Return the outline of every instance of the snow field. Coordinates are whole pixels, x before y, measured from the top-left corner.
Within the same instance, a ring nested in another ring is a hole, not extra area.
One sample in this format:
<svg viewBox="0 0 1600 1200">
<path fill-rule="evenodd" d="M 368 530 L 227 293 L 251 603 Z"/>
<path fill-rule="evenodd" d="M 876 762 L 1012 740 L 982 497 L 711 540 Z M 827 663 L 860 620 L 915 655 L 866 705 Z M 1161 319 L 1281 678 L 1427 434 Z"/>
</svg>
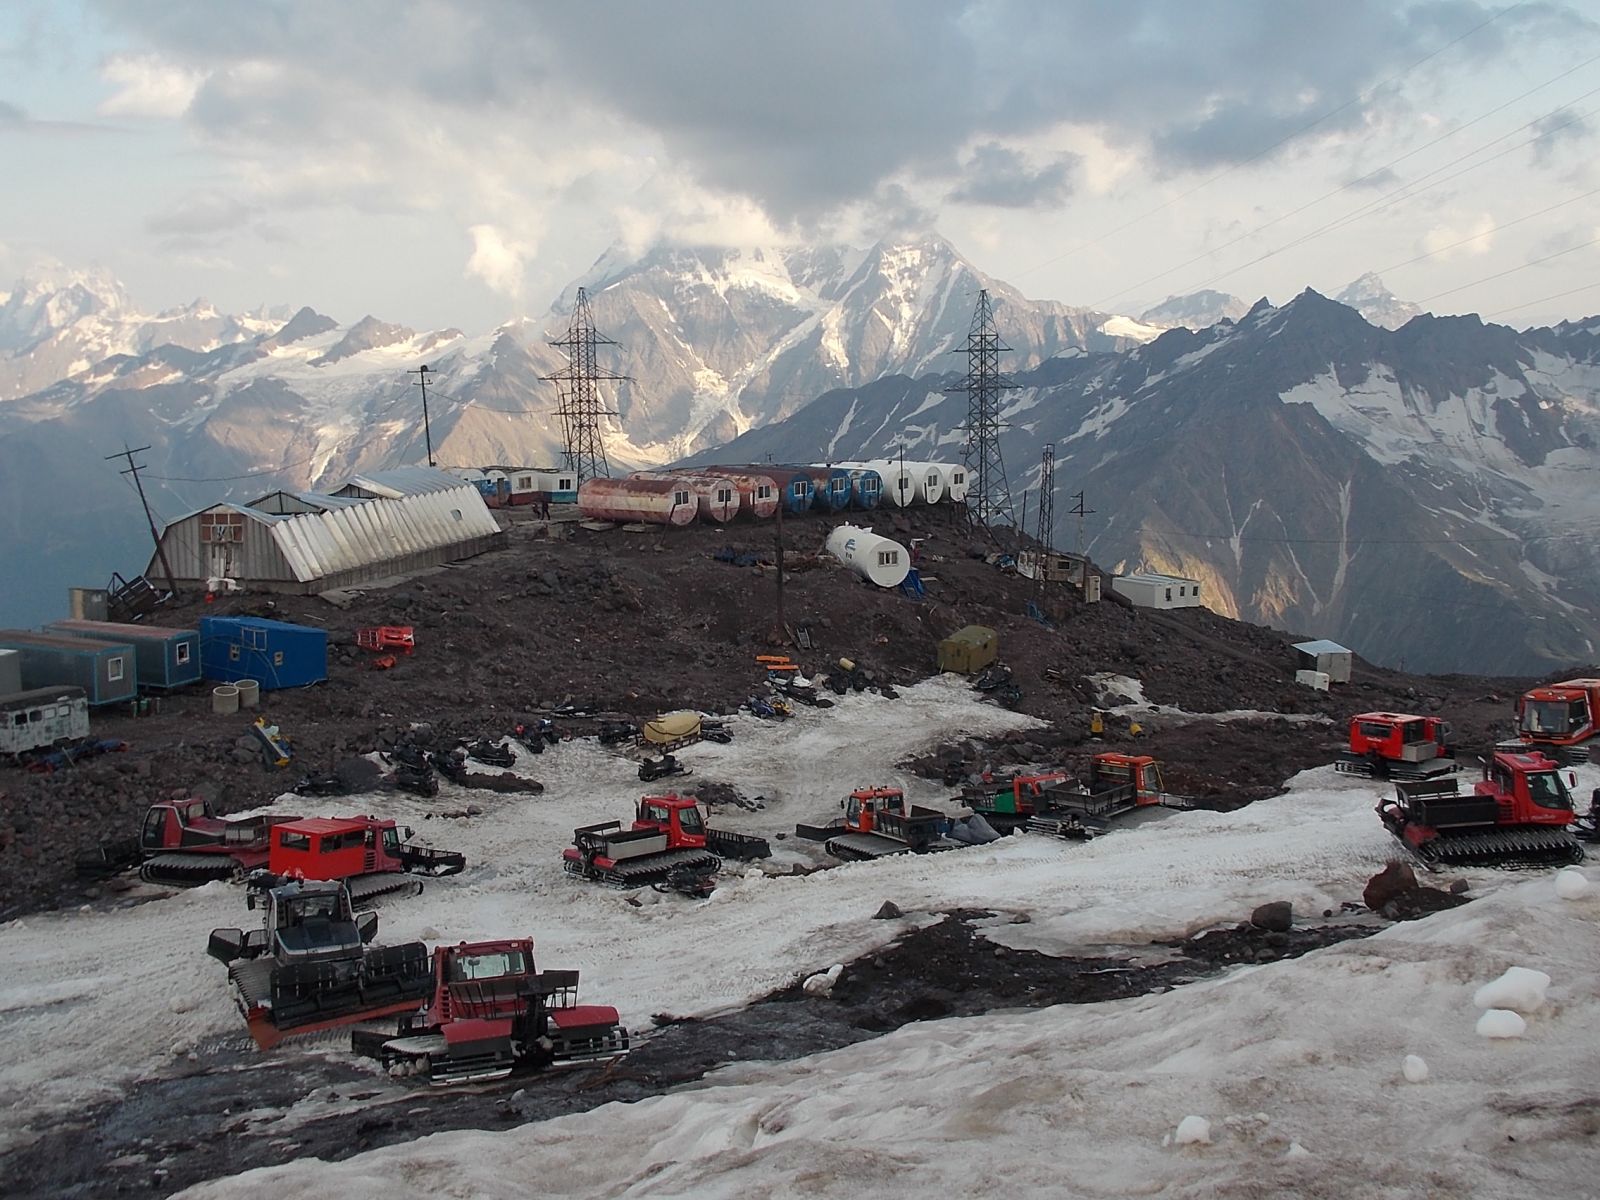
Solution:
<svg viewBox="0 0 1600 1200">
<path fill-rule="evenodd" d="M 1230 814 L 1160 810 L 1086 845 L 1026 836 L 948 853 L 851 864 L 808 876 L 774 877 L 732 863 L 709 901 L 613 890 L 565 876 L 559 858 L 577 824 L 628 818 L 640 793 L 635 763 L 588 740 L 562 743 L 538 757 L 522 753 L 517 769 L 546 783 L 545 795 L 525 798 L 443 787 L 433 800 L 396 794 L 334 799 L 285 796 L 273 807 L 310 816 L 373 811 L 413 826 L 423 840 L 467 853 L 468 869 L 382 909 L 379 941 L 450 941 L 533 935 L 543 967 L 581 969 L 585 1001 L 615 1004 L 634 1033 L 648 1032 L 651 1013 L 702 1014 L 724 1010 L 873 950 L 948 907 L 988 908 L 1000 913 L 985 935 L 1006 946 L 1062 952 L 1100 943 L 1143 943 L 1245 918 L 1256 903 L 1287 898 L 1303 921 L 1351 897 L 1398 848 L 1371 811 L 1383 787 L 1322 768 L 1296 778 L 1289 793 Z M 0 1111 L 0 1149 L 52 1114 L 119 1094 L 129 1083 L 196 1052 L 250 1045 L 226 989 L 224 968 L 204 954 L 210 928 L 251 924 L 240 889 L 216 884 L 128 909 L 30 917 L 0 927 L 0 951 L 9 969 L 0 983 L 0 1031 L 30 1052 L 0 1061 L 0 1092 L 16 1099 Z M 694 746 L 680 756 L 697 774 L 654 785 L 669 788 L 718 779 L 767 800 L 763 812 L 719 811 L 713 825 L 770 836 L 838 814 L 838 799 L 862 785 L 901 785 L 916 803 L 938 803 L 949 789 L 895 770 L 893 763 L 954 737 L 997 734 L 1035 722 L 984 703 L 962 681 L 944 677 L 905 690 L 897 702 L 863 693 L 778 724 L 735 717 L 733 744 Z M 347 1040 L 338 1032 L 273 1050 L 274 1056 L 342 1053 Z M 790 838 L 773 843 L 775 865 L 822 859 L 822 847 Z M 1455 981 L 1477 987 L 1511 964 L 1546 966 L 1532 944 L 1492 970 Z M 1509 886 L 1509 876 L 1471 873 L 1475 894 Z M 1560 904 L 1572 920 L 1593 920 L 1599 899 Z M 459 811 L 471 803 L 484 811 L 471 819 L 425 819 L 426 812 Z M 885 898 L 907 911 L 904 921 L 871 919 Z M 1167 1133 L 1183 1115 L 1207 1110 L 1188 1104 L 1159 1117 Z M 1385 1078 L 1395 1078 L 1394 1062 L 1415 1047 L 1396 1044 L 1386 1060 Z M 1569 990 L 1578 974 L 1563 965 L 1549 972 Z M 1030 912 L 1031 924 L 1009 925 L 1011 911 Z"/>
<path fill-rule="evenodd" d="M 1466 906 L 1303 957 L 1248 969 L 1177 991 L 1127 1000 L 918 1024 L 864 1044 L 786 1064 L 747 1064 L 718 1072 L 697 1088 L 506 1131 L 440 1134 L 332 1164 L 304 1160 L 197 1187 L 186 1196 L 273 1200 L 336 1193 L 357 1200 L 432 1195 L 521 1197 L 532 1177 L 546 1194 L 561 1196 L 878 1196 L 1074 1194 L 1158 1196 L 1277 1195 L 1332 1197 L 1581 1195 L 1593 1190 L 1592 1147 L 1583 1122 L 1600 1098 L 1600 1044 L 1592 1035 L 1600 1008 L 1594 913 L 1549 906 L 1547 880 L 1523 877 Z M 1513 961 L 1536 961 L 1570 983 L 1518 1041 L 1473 1037 L 1472 989 Z M 1433 1081 L 1418 1089 L 1394 1069 L 1405 1054 L 1426 1055 Z"/>
</svg>

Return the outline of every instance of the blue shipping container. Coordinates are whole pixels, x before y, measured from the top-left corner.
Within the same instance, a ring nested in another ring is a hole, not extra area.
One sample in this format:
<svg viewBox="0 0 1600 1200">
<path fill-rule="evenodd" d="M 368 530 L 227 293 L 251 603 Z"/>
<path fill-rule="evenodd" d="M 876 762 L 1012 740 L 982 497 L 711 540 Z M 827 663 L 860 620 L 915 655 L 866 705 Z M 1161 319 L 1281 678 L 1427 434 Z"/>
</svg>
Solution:
<svg viewBox="0 0 1600 1200">
<path fill-rule="evenodd" d="M 254 679 L 262 690 L 307 686 L 327 679 L 327 635 L 324 630 L 262 618 L 248 617 L 204 617 L 199 621 L 201 664 L 205 679 L 220 682 L 235 682 L 242 679 Z"/>
<path fill-rule="evenodd" d="M 137 682 L 140 689 L 171 689 L 198 682 L 201 677 L 198 633 L 194 630 L 90 620 L 69 619 L 49 623 L 46 632 L 93 641 L 128 644 L 134 646 Z"/>
<path fill-rule="evenodd" d="M 82 688 L 91 706 L 102 706 L 133 698 L 136 693 L 135 651 L 132 645 L 88 641 L 57 635 L 18 630 L 0 630 L 0 648 L 13 649 L 19 652 L 23 689 L 33 689 L 64 685 Z"/>
</svg>

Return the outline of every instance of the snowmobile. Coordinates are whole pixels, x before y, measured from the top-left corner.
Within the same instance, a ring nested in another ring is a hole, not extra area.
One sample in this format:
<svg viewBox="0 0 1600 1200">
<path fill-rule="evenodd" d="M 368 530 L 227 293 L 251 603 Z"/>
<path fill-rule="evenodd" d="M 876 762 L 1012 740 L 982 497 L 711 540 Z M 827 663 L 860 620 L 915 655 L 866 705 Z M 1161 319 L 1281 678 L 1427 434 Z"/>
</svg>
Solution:
<svg viewBox="0 0 1600 1200">
<path fill-rule="evenodd" d="M 411 742 L 400 742 L 383 754 L 387 760 L 414 770 L 422 770 L 428 766 L 428 754 L 423 748 Z"/>
<path fill-rule="evenodd" d="M 973 687 L 978 691 L 992 692 L 1010 683 L 1013 677 L 1012 670 L 1004 664 L 996 663 L 988 667 L 974 680 Z"/>
<path fill-rule="evenodd" d="M 467 756 L 486 765 L 504 769 L 514 767 L 516 759 L 515 753 L 503 744 L 481 738 L 464 746 Z"/>
<path fill-rule="evenodd" d="M 730 744 L 733 739 L 732 733 L 721 720 L 702 720 L 701 727 L 701 739 L 721 744 Z"/>
<path fill-rule="evenodd" d="M 664 893 L 676 893 L 700 899 L 708 898 L 715 889 L 718 866 L 701 863 L 690 863 L 669 869 L 664 879 L 655 880 L 651 885 L 653 890 Z"/>
<path fill-rule="evenodd" d="M 673 754 L 664 754 L 658 759 L 645 759 L 639 767 L 638 776 L 641 781 L 647 782 L 678 775 L 690 775 L 692 771 L 678 762 Z"/>
<path fill-rule="evenodd" d="M 293 789 L 296 794 L 322 796 L 340 796 L 348 794 L 348 789 L 338 775 L 332 773 L 308 774 Z"/>
<path fill-rule="evenodd" d="M 633 741 L 637 736 L 638 731 L 632 724 L 625 722 L 604 721 L 600 723 L 597 735 L 598 739 L 602 745 L 611 745 Z"/>
<path fill-rule="evenodd" d="M 392 774 L 391 779 L 395 786 L 403 791 L 427 797 L 437 796 L 438 792 L 437 780 L 431 768 L 425 764 L 420 769 L 402 764 L 397 766 Z"/>
</svg>

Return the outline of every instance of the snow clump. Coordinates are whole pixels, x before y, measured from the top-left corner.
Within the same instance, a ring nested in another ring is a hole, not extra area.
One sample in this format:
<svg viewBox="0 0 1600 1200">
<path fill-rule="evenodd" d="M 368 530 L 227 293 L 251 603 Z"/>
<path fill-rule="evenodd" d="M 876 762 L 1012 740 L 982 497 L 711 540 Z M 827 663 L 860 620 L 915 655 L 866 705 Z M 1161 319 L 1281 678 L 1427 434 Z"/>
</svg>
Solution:
<svg viewBox="0 0 1600 1200">
<path fill-rule="evenodd" d="M 1177 1127 L 1174 1139 L 1176 1145 L 1211 1144 L 1210 1123 L 1206 1118 L 1195 1115 L 1187 1115 Z"/>
<path fill-rule="evenodd" d="M 826 971 L 815 974 L 803 981 L 802 988 L 807 994 L 826 997 L 831 995 L 832 988 L 842 973 L 843 964 L 835 964 Z"/>
<path fill-rule="evenodd" d="M 1590 882 L 1584 874 L 1576 868 L 1568 867 L 1557 873 L 1555 880 L 1555 887 L 1558 897 L 1565 900 L 1577 900 L 1587 895 L 1590 890 Z"/>
<path fill-rule="evenodd" d="M 1403 1062 L 1402 1070 L 1404 1078 L 1410 1083 L 1419 1084 L 1427 1081 L 1430 1073 L 1428 1065 L 1424 1059 L 1416 1055 L 1407 1055 Z"/>
<path fill-rule="evenodd" d="M 1523 1013 L 1533 1013 L 1543 1006 L 1551 977 L 1543 972 L 1513 965 L 1498 979 L 1479 988 L 1473 997 L 1475 1006 L 1486 1009 L 1508 1009 Z"/>
<path fill-rule="evenodd" d="M 1300 1159 L 1312 1157 L 1310 1152 L 1304 1148 L 1301 1144 L 1292 1140 L 1285 1155 L 1285 1159 Z"/>
<path fill-rule="evenodd" d="M 1522 1016 L 1515 1012 L 1507 1009 L 1490 1008 L 1481 1015 L 1476 1026 L 1476 1032 L 1481 1036 L 1493 1039 L 1507 1039 L 1520 1038 L 1526 1032 L 1526 1023 Z"/>
</svg>

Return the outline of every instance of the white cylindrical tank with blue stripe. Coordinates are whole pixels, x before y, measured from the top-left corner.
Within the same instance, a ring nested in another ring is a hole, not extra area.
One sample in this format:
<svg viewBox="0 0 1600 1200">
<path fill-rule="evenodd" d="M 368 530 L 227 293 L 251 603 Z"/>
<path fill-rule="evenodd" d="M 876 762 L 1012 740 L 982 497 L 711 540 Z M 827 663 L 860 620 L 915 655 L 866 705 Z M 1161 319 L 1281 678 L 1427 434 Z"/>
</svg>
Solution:
<svg viewBox="0 0 1600 1200">
<path fill-rule="evenodd" d="M 897 587 L 904 581 L 910 569 L 910 552 L 899 543 L 875 534 L 869 529 L 846 524 L 837 527 L 830 532 L 826 544 L 827 551 L 861 577 L 881 587 Z"/>
</svg>

